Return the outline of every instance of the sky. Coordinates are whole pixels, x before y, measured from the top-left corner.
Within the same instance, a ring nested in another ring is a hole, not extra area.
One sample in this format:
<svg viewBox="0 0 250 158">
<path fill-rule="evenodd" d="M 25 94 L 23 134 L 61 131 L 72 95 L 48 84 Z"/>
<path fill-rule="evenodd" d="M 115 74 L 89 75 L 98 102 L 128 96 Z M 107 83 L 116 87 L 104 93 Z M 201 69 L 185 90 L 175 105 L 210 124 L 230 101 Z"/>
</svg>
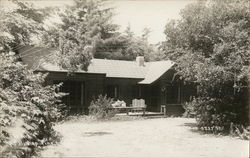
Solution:
<svg viewBox="0 0 250 158">
<path fill-rule="evenodd" d="M 124 31 L 127 26 L 130 25 L 132 31 L 137 35 L 141 35 L 142 31 L 145 27 L 149 28 L 151 31 L 149 39 L 148 38 L 149 42 L 154 44 L 164 40 L 165 39 L 164 30 L 166 24 L 169 20 L 174 19 L 179 19 L 180 17 L 179 13 L 181 9 L 182 9 L 188 4 L 195 1 L 187 0 L 133 0 L 122 0 L 118 1 L 115 1 L 112 5 L 116 7 L 115 11 L 116 13 L 114 19 L 114 23 L 121 25 L 120 31 Z"/>
<path fill-rule="evenodd" d="M 115 15 L 113 18 L 113 23 L 120 25 L 120 30 L 122 33 L 129 24 L 131 29 L 135 34 L 139 36 L 142 34 L 142 30 L 146 27 L 150 29 L 151 31 L 148 41 L 153 44 L 155 44 L 165 39 L 164 30 L 166 23 L 172 19 L 180 19 L 180 10 L 184 8 L 188 4 L 194 2 L 194 0 L 109 0 L 107 4 L 114 8 Z M 73 2 L 70 0 L 26 0 L 29 1 L 34 2 L 35 5 L 40 7 L 51 6 L 62 6 L 66 4 L 70 4 Z"/>
</svg>

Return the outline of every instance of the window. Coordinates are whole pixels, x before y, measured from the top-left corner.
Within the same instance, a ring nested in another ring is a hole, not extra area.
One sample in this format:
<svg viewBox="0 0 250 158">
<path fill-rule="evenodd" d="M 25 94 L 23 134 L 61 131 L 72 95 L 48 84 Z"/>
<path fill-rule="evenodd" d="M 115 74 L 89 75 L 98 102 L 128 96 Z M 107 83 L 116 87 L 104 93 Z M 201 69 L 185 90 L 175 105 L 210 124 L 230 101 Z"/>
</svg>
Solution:
<svg viewBox="0 0 250 158">
<path fill-rule="evenodd" d="M 118 85 L 108 85 L 107 88 L 107 96 L 112 98 L 117 99 L 119 96 L 119 89 Z"/>
</svg>

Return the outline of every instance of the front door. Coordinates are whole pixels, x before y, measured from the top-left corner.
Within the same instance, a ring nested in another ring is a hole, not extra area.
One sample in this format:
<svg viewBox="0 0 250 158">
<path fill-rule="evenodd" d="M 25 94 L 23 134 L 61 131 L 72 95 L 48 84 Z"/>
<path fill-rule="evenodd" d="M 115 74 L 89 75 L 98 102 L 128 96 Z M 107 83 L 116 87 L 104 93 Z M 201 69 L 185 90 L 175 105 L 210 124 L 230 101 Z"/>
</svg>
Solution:
<svg viewBox="0 0 250 158">
<path fill-rule="evenodd" d="M 181 102 L 180 89 L 180 85 L 178 84 L 172 84 L 174 85 L 170 85 L 166 86 L 166 104 L 179 104 Z"/>
<path fill-rule="evenodd" d="M 165 103 L 166 107 L 166 114 L 168 115 L 181 116 L 179 115 L 183 114 L 184 110 L 182 107 L 181 102 L 181 88 L 180 84 L 176 83 L 177 84 L 168 85 L 166 88 L 166 101 L 165 99 L 166 105 Z"/>
</svg>

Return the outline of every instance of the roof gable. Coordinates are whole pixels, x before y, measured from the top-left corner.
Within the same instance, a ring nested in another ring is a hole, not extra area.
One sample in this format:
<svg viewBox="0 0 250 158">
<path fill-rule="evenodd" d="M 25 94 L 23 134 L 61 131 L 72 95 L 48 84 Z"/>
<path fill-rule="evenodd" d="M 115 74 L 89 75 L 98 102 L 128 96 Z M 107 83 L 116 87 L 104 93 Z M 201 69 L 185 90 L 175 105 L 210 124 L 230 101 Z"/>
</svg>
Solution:
<svg viewBox="0 0 250 158">
<path fill-rule="evenodd" d="M 174 62 L 173 62 L 169 60 L 165 61 L 160 61 L 154 62 L 150 62 L 150 65 L 144 80 L 142 80 L 142 81 L 138 83 L 140 84 L 150 84 L 157 80 L 166 72 L 174 65 Z"/>
</svg>

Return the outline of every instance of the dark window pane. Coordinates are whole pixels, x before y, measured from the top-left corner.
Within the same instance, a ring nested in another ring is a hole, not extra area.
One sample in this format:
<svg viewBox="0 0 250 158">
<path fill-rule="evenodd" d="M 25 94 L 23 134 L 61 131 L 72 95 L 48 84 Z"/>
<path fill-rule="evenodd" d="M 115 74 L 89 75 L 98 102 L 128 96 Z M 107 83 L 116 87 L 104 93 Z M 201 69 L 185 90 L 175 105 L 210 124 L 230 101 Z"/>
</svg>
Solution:
<svg viewBox="0 0 250 158">
<path fill-rule="evenodd" d="M 117 99 L 119 96 L 119 87 L 116 85 L 108 85 L 107 88 L 107 96 L 112 98 Z"/>
</svg>

